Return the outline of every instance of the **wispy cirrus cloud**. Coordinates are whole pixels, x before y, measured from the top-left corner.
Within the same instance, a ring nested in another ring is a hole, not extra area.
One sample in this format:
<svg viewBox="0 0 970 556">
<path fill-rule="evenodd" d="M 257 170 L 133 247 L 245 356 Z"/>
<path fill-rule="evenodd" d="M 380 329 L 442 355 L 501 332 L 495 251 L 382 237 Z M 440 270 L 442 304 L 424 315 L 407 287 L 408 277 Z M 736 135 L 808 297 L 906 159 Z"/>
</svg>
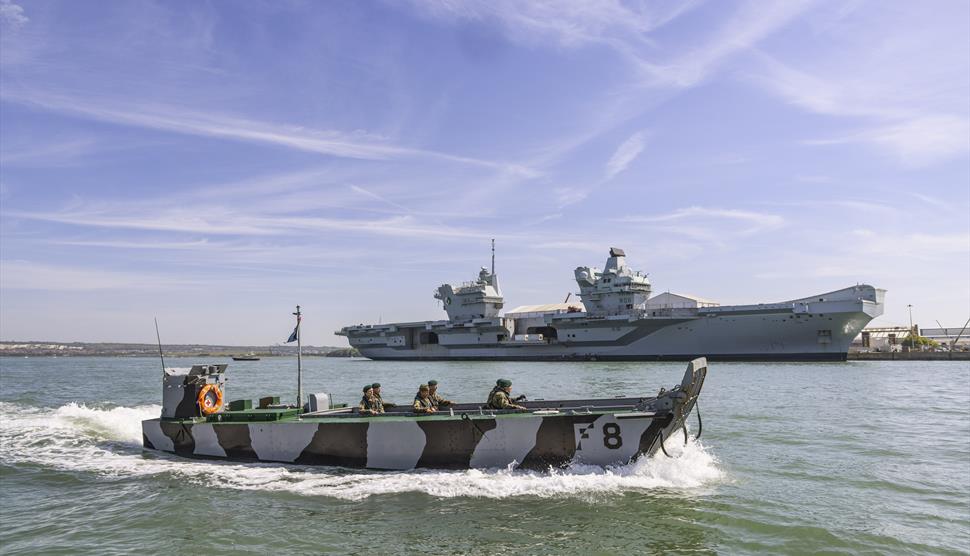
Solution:
<svg viewBox="0 0 970 556">
<path fill-rule="evenodd" d="M 315 130 L 297 126 L 270 123 L 207 111 L 203 112 L 173 106 L 150 104 L 132 104 L 116 99 L 88 98 L 78 95 L 67 97 L 36 92 L 13 91 L 5 87 L 1 100 L 121 125 L 140 127 L 175 133 L 221 138 L 231 140 L 269 144 L 309 152 L 351 159 L 384 160 L 407 158 L 427 158 L 447 162 L 484 167 L 509 172 L 524 177 L 533 177 L 539 174 L 535 170 L 518 164 L 499 162 L 392 144 L 383 138 L 361 133 L 348 133 L 332 130 Z"/>
<path fill-rule="evenodd" d="M 4 214 L 8 217 L 49 222 L 79 226 L 112 229 L 146 230 L 187 233 L 223 235 L 271 235 L 281 233 L 283 229 L 277 224 L 264 218 L 240 217 L 233 211 L 222 209 L 191 210 L 165 209 L 136 212 L 129 210 L 134 207 L 119 207 L 115 209 L 86 209 L 82 208 L 47 212 L 11 211 Z"/>
<path fill-rule="evenodd" d="M 630 136 L 627 140 L 620 144 L 607 163 L 605 170 L 605 179 L 609 180 L 625 170 L 643 151 L 645 144 L 645 131 L 639 131 Z"/>
<path fill-rule="evenodd" d="M 851 143 L 868 144 L 892 154 L 907 166 L 918 167 L 949 159 L 970 152 L 970 119 L 952 115 L 931 115 L 914 117 L 897 123 L 875 126 L 840 136 L 804 141 L 810 145 L 835 145 Z"/>
<path fill-rule="evenodd" d="M 331 218 L 319 216 L 264 214 L 253 214 L 253 210 L 238 210 L 215 207 L 194 207 L 190 209 L 156 209 L 133 213 L 129 207 L 117 207 L 109 210 L 89 210 L 79 209 L 51 212 L 9 212 L 4 214 L 10 217 L 59 223 L 85 227 L 236 236 L 266 236 L 318 231 L 324 231 L 444 239 L 489 237 L 488 233 L 465 228 L 421 221 L 415 217 L 408 215 L 376 219 Z"/>
<path fill-rule="evenodd" d="M 176 241 L 164 239 L 165 235 L 150 231 L 142 233 L 127 233 L 132 239 L 123 240 L 99 239 L 105 234 L 80 235 L 64 238 L 38 238 L 23 241 L 41 250 L 45 246 L 64 246 L 76 248 L 87 257 L 93 254 L 103 254 L 110 250 L 116 250 L 124 253 L 125 260 L 136 265 L 145 264 L 137 261 L 147 261 L 152 267 L 179 268 L 193 267 L 252 270 L 254 274 L 294 272 L 301 268 L 335 267 L 353 260 L 355 265 L 363 264 L 359 250 L 330 243 L 323 245 L 318 241 L 308 242 L 308 238 L 300 236 L 246 237 L 219 239 L 204 238 L 196 240 Z"/>
<path fill-rule="evenodd" d="M 530 1 L 508 0 L 413 0 L 413 4 L 421 11 L 437 19 L 475 21 L 483 25 L 498 24 L 512 40 L 529 44 L 547 43 L 559 47 L 578 47 L 592 44 L 607 46 L 639 69 L 645 85 L 680 88 L 691 87 L 703 80 L 720 62 L 733 54 L 752 47 L 808 9 L 815 2 L 805 0 L 744 2 L 702 42 L 686 50 L 675 48 L 668 52 L 650 35 L 703 5 L 700 0 L 675 3 L 655 2 L 626 3 L 615 0 L 599 2 L 575 2 L 567 0 L 542 0 Z"/>
<path fill-rule="evenodd" d="M 641 153 L 645 146 L 646 131 L 640 131 L 633 134 L 618 146 L 604 166 L 603 177 L 588 184 L 580 186 L 557 186 L 553 190 L 556 201 L 556 207 L 560 209 L 584 201 L 593 192 L 609 182 L 618 175 L 626 170 L 629 166 Z"/>
<path fill-rule="evenodd" d="M 822 200 L 812 199 L 805 199 L 797 201 L 772 201 L 759 203 L 766 206 L 795 208 L 820 208 L 828 212 L 836 210 L 863 215 L 887 218 L 894 218 L 899 216 L 900 210 L 897 206 L 878 200 L 845 198 L 843 199 L 826 199 Z"/>
<path fill-rule="evenodd" d="M 721 242 L 727 235 L 748 236 L 782 227 L 786 224 L 786 218 L 776 214 L 729 208 L 692 206 L 657 215 L 629 216 L 617 219 L 618 222 L 646 224 L 656 226 L 660 229 L 704 241 Z"/>
<path fill-rule="evenodd" d="M 970 120 L 964 115 L 927 111 L 927 104 L 902 95 L 895 91 L 911 89 L 904 83 L 889 84 L 874 77 L 845 79 L 825 78 L 794 69 L 762 53 L 760 57 L 766 72 L 754 79 L 763 86 L 793 104 L 818 114 L 854 118 L 853 129 L 841 135 L 808 140 L 803 143 L 811 145 L 867 144 L 892 154 L 908 166 L 921 166 L 950 158 L 970 151 Z M 883 89 L 892 89 L 894 93 L 888 96 Z"/>
<path fill-rule="evenodd" d="M 929 233 L 921 232 L 904 234 L 879 232 L 868 229 L 859 229 L 851 232 L 860 241 L 865 241 L 867 252 L 880 255 L 889 255 L 914 259 L 932 259 L 954 255 L 967 255 L 970 251 L 970 233 L 953 232 L 947 233 Z"/>
<path fill-rule="evenodd" d="M 866 10 L 864 2 L 847 8 L 826 31 L 828 47 L 796 62 L 786 62 L 778 55 L 758 50 L 751 59 L 757 63 L 743 72 L 749 82 L 791 104 L 808 112 L 828 117 L 832 123 L 841 123 L 843 130 L 819 134 L 803 142 L 814 146 L 859 144 L 894 157 L 905 167 L 922 167 L 966 155 L 970 150 L 970 113 L 966 101 L 970 76 L 970 56 L 967 49 L 952 48 L 953 44 L 966 42 L 966 5 L 956 10 L 926 10 L 915 5 L 902 5 L 893 10 Z"/>
<path fill-rule="evenodd" d="M 778 95 L 789 103 L 819 114 L 846 116 L 890 117 L 902 115 L 899 107 L 887 106 L 885 102 L 873 102 L 874 97 L 879 98 L 865 83 L 842 79 L 834 80 L 797 69 L 762 51 L 757 51 L 755 58 L 760 64 L 760 71 L 753 72 L 749 69 L 746 78 L 763 88 Z"/>
<path fill-rule="evenodd" d="M 474 21 L 481 25 L 499 25 L 512 40 L 532 45 L 545 45 L 557 48 L 576 48 L 594 45 L 607 47 L 616 57 L 634 69 L 627 81 L 593 104 L 594 110 L 579 119 L 585 121 L 576 132 L 549 140 L 533 158 L 533 165 L 541 167 L 558 163 L 562 157 L 607 132 L 703 82 L 735 54 L 750 50 L 813 6 L 814 0 L 775 1 L 771 2 L 749 1 L 741 3 L 727 19 L 705 34 L 703 40 L 685 47 L 678 44 L 658 43 L 651 38 L 652 33 L 675 22 L 702 5 L 701 0 L 673 4 L 645 2 L 633 5 L 616 1 L 598 2 L 571 2 L 567 0 L 546 0 L 533 2 L 510 0 L 492 2 L 481 0 L 414 0 L 413 4 L 422 12 L 444 21 Z"/>
<path fill-rule="evenodd" d="M 0 146 L 0 163 L 7 165 L 30 166 L 41 166 L 45 167 L 77 163 L 86 156 L 96 151 L 98 147 L 98 142 L 91 138 L 78 138 L 64 141 L 50 142 L 33 148 L 15 149 L 5 145 Z"/>
<path fill-rule="evenodd" d="M 810 9 L 816 2 L 808 0 L 792 0 L 794 1 L 745 2 L 700 44 L 691 47 L 683 54 L 659 62 L 648 55 L 628 53 L 637 63 L 650 84 L 687 88 L 696 86 L 716 71 L 725 60 L 738 53 L 748 51 Z"/>
<path fill-rule="evenodd" d="M 9 167 L 49 168 L 86 166 L 97 163 L 103 163 L 116 156 L 122 156 L 126 153 L 159 146 L 161 142 L 144 140 L 119 142 L 107 141 L 92 135 L 79 135 L 60 138 L 32 137 L 20 137 L 0 143 L 0 163 Z"/>
<path fill-rule="evenodd" d="M 357 185 L 351 185 L 349 189 L 359 194 L 406 213 L 410 213 L 412 211 L 407 207 L 388 199 L 387 198 L 362 187 Z"/>
<path fill-rule="evenodd" d="M 611 43 L 618 40 L 630 40 L 643 44 L 650 44 L 644 35 L 667 24 L 700 4 L 697 0 L 672 4 L 644 3 L 633 5 L 614 0 L 594 2 L 559 0 L 534 0 L 530 1 L 512 0 L 413 0 L 412 4 L 433 18 L 475 21 L 487 24 L 497 22 L 511 39 L 530 44 L 547 40 L 562 46 L 577 46 L 593 43 Z"/>
<path fill-rule="evenodd" d="M 557 208 L 561 209 L 565 207 L 585 200 L 589 194 L 591 188 L 585 187 L 556 187 L 554 191 L 557 204 Z"/>
<path fill-rule="evenodd" d="M 90 240 L 68 239 L 56 239 L 47 242 L 51 244 L 79 247 L 148 250 L 193 250 L 216 249 L 223 250 L 229 247 L 225 244 L 212 242 L 207 239 L 203 239 L 191 241 L 135 241 L 113 240 Z"/>
<path fill-rule="evenodd" d="M 949 213 L 960 211 L 966 212 L 970 208 L 961 203 L 948 202 L 940 198 L 925 193 L 915 192 L 910 192 L 911 196 L 932 207 L 936 210 L 943 211 Z"/>
<path fill-rule="evenodd" d="M 798 279 L 809 277 L 867 280 L 880 287 L 890 287 L 890 295 L 898 299 L 901 294 L 897 288 L 908 290 L 909 299 L 926 299 L 915 293 L 923 288 L 926 278 L 926 265 L 942 261 L 952 264 L 959 260 L 964 268 L 970 254 L 970 234 L 965 232 L 917 233 L 902 232 L 888 228 L 865 228 L 850 230 L 841 229 L 823 232 L 819 239 L 830 248 L 824 253 L 811 249 L 780 253 L 771 263 L 759 262 L 760 269 L 751 273 L 755 278 L 767 280 Z M 957 296 L 966 291 L 965 275 L 953 268 L 950 272 L 941 273 L 932 279 L 949 296 Z M 914 261 L 920 264 L 900 265 L 899 260 Z M 864 249 L 866 257 L 859 257 L 859 250 Z"/>
<path fill-rule="evenodd" d="M 144 290 L 177 289 L 199 284 L 199 279 L 156 274 L 90 268 L 22 260 L 2 260 L 0 266 L 4 290 L 78 291 L 113 290 Z"/>
<path fill-rule="evenodd" d="M 693 206 L 675 210 L 665 214 L 650 216 L 634 216 L 623 218 L 622 221 L 633 222 L 664 222 L 677 221 L 692 218 L 714 218 L 732 220 L 749 223 L 759 228 L 767 228 L 781 226 L 785 221 L 782 216 L 774 214 L 736 209 Z"/>
</svg>

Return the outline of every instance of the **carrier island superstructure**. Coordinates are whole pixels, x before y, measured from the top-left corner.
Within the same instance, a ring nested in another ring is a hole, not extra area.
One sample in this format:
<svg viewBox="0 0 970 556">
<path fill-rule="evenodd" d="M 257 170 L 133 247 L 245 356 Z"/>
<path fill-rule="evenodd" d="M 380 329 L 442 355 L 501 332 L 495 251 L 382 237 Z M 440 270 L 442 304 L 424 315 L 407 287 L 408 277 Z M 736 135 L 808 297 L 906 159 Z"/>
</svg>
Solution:
<svg viewBox="0 0 970 556">
<path fill-rule="evenodd" d="M 574 270 L 582 302 L 526 306 L 502 314 L 504 302 L 495 269 L 482 268 L 476 281 L 456 285 L 446 284 L 439 286 L 433 296 L 442 302 L 448 320 L 347 326 L 335 333 L 343 336 L 366 357 L 377 360 L 686 360 L 702 355 L 714 360 L 793 360 L 798 361 L 845 360 L 850 343 L 865 325 L 883 312 L 885 290 L 868 285 L 856 285 L 839 290 L 783 302 L 726 306 L 691 296 L 663 293 L 652 297 L 649 277 L 627 266 L 623 249 L 612 248 L 604 268 L 580 267 Z"/>
</svg>

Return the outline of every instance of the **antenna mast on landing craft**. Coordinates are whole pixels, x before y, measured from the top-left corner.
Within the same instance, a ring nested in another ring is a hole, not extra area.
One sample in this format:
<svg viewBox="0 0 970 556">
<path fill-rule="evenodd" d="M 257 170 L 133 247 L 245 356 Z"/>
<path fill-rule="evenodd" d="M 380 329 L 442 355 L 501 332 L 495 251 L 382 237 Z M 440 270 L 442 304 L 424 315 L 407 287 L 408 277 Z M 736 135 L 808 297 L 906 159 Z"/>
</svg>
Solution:
<svg viewBox="0 0 970 556">
<path fill-rule="evenodd" d="M 162 345 L 160 339 L 159 326 L 158 328 L 157 317 L 155 317 L 154 320 L 156 331 L 156 337 L 157 337 L 159 353 L 161 361 L 161 365 L 163 370 L 163 375 L 165 371 L 164 354 L 163 356 Z"/>
</svg>

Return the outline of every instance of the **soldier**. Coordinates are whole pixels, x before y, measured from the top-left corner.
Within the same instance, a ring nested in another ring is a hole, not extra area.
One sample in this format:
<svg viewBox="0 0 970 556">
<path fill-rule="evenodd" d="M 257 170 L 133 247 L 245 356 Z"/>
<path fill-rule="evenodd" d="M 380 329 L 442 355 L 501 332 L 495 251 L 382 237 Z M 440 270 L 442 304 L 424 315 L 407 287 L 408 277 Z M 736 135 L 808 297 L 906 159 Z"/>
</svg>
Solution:
<svg viewBox="0 0 970 556">
<path fill-rule="evenodd" d="M 494 386 L 486 398 L 486 406 L 487 408 L 496 392 L 501 389 L 501 385 L 506 379 L 498 379 L 496 382 L 496 386 Z"/>
<path fill-rule="evenodd" d="M 510 396 L 512 383 L 509 379 L 499 379 L 496 386 L 490 394 L 487 404 L 487 408 L 500 410 L 507 409 L 514 409 L 523 410 L 527 408 L 513 403 Z"/>
<path fill-rule="evenodd" d="M 438 410 L 433 404 L 430 394 L 428 384 L 421 384 L 413 402 L 413 411 L 416 413 L 434 413 Z"/>
<path fill-rule="evenodd" d="M 427 384 L 429 387 L 429 396 L 431 400 L 434 407 L 445 406 L 453 405 L 451 401 L 444 398 L 437 393 L 437 384 L 438 384 L 436 380 L 429 380 Z"/>
<path fill-rule="evenodd" d="M 381 394 L 381 384 L 376 382 L 372 384 L 373 390 L 373 396 L 376 401 L 376 408 L 379 413 L 384 413 L 385 408 L 391 408 L 396 407 L 396 404 L 389 402 L 383 401 Z"/>
<path fill-rule="evenodd" d="M 363 396 L 358 406 L 359 413 L 372 415 L 380 413 L 383 413 L 383 410 L 377 411 L 373 393 L 373 386 L 369 384 L 363 387 Z"/>
</svg>

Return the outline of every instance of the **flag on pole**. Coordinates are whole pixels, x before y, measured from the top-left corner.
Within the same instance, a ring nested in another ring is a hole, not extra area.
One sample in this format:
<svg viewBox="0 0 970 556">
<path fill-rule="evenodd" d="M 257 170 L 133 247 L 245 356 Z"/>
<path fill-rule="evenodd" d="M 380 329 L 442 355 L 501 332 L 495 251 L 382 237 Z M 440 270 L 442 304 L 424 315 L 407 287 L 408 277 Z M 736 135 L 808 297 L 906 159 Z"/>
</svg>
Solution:
<svg viewBox="0 0 970 556">
<path fill-rule="evenodd" d="M 286 343 L 291 343 L 298 340 L 298 336 L 301 319 L 303 318 L 298 316 L 298 321 L 296 326 L 293 331 L 289 337 L 286 341 Z"/>
</svg>

